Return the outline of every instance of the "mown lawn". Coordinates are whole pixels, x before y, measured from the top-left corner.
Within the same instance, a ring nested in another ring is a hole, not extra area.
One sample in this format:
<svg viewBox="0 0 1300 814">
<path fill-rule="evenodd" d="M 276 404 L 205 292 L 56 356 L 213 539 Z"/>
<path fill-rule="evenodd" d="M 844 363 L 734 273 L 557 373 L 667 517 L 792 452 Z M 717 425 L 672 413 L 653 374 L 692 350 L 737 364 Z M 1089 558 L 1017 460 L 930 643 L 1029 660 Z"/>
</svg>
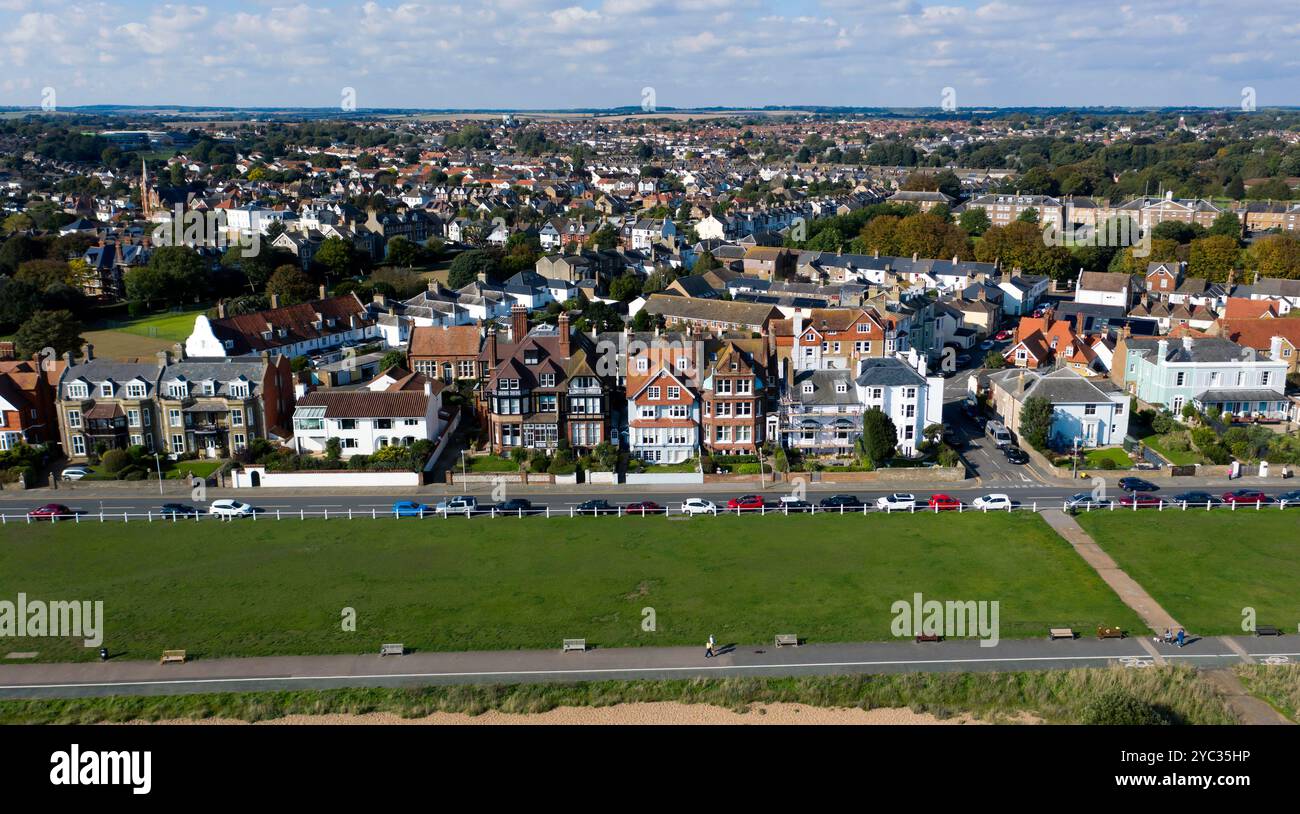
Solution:
<svg viewBox="0 0 1300 814">
<path fill-rule="evenodd" d="M 161 523 L 25 525 L 0 528 L 0 597 L 57 600 L 104 600 L 107 647 L 132 658 L 154 658 L 164 648 L 184 648 L 199 656 L 374 652 L 383 641 L 423 650 L 552 648 L 564 637 L 584 637 L 597 646 L 695 645 L 712 633 L 720 642 L 765 643 L 777 632 L 793 632 L 813 642 L 891 639 L 892 604 L 921 592 L 927 600 L 998 600 L 1001 638 L 1040 636 L 1050 625 L 1090 629 L 1101 623 L 1141 627 L 1136 617 L 1036 515 L 937 515 L 774 517 L 336 520 Z M 27 640 L 20 649 L 40 651 L 41 660 L 91 659 L 77 641 Z M 344 632 L 340 623 L 344 608 L 356 609 L 356 632 Z M 642 630 L 644 608 L 655 609 L 655 631 Z"/>
<path fill-rule="evenodd" d="M 1242 634 L 1242 608 L 1254 607 L 1259 624 L 1272 624 L 1294 633 L 1300 620 L 1300 510 L 1250 510 L 1103 512 L 1082 513 L 1077 520 L 1109 554 L 1190 632 L 1205 635 Z"/>
<path fill-rule="evenodd" d="M 1121 448 L 1092 449 L 1086 453 L 1084 465 L 1090 469 L 1101 469 L 1103 460 L 1113 461 L 1113 469 L 1130 469 L 1133 464 L 1131 457 Z"/>
<path fill-rule="evenodd" d="M 153 315 L 120 323 L 110 329 L 148 338 L 178 342 L 184 342 L 193 331 L 195 320 L 198 315 L 205 313 L 207 309 L 200 308 L 186 311 Z"/>
</svg>

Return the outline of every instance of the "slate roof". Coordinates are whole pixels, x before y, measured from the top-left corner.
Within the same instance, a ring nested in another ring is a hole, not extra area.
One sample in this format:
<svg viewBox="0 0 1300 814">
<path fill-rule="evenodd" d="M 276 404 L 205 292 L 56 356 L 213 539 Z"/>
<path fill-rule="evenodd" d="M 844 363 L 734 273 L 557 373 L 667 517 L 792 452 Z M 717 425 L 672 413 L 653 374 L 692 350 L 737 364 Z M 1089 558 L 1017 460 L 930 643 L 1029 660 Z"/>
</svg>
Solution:
<svg viewBox="0 0 1300 814">
<path fill-rule="evenodd" d="M 857 384 L 870 387 L 920 386 L 926 383 L 925 379 L 914 369 L 897 358 L 887 357 L 883 358 L 873 358 L 862 360 L 859 374 L 856 379 Z"/>
</svg>

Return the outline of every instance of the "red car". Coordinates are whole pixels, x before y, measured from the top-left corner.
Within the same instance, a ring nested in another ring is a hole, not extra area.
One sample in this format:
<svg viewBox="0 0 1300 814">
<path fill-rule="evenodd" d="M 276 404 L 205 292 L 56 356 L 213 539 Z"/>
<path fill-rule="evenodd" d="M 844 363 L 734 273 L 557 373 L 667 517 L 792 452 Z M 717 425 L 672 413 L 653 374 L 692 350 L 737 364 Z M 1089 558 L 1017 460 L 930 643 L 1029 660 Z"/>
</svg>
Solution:
<svg viewBox="0 0 1300 814">
<path fill-rule="evenodd" d="M 760 495 L 745 495 L 740 497 L 729 499 L 726 505 L 728 510 L 753 510 L 762 509 L 765 505 L 765 499 Z"/>
<path fill-rule="evenodd" d="M 34 520 L 51 519 L 58 517 L 71 517 L 74 513 L 70 508 L 64 505 L 50 503 L 32 510 L 28 513 L 28 517 Z"/>
<path fill-rule="evenodd" d="M 643 501 L 630 504 L 625 508 L 628 514 L 639 514 L 643 515 L 662 512 L 663 508 L 658 504 L 652 501 Z"/>
<path fill-rule="evenodd" d="M 1124 496 L 1119 502 L 1121 506 L 1130 507 L 1136 506 L 1139 508 L 1158 507 L 1162 504 L 1162 500 L 1153 494 L 1147 493 L 1134 493 Z"/>
<path fill-rule="evenodd" d="M 1005 341 L 1011 339 L 1013 335 L 1011 331 L 1007 330 L 1003 330 L 996 333 L 994 337 L 995 341 Z"/>
<path fill-rule="evenodd" d="M 928 501 L 928 508 L 933 511 L 938 510 L 957 510 L 961 508 L 962 502 L 945 494 L 933 494 Z"/>
<path fill-rule="evenodd" d="M 1239 503 L 1247 504 L 1268 503 L 1272 500 L 1261 491 L 1254 489 L 1238 489 L 1238 490 L 1227 492 L 1222 495 L 1223 501 L 1228 504 Z"/>
</svg>

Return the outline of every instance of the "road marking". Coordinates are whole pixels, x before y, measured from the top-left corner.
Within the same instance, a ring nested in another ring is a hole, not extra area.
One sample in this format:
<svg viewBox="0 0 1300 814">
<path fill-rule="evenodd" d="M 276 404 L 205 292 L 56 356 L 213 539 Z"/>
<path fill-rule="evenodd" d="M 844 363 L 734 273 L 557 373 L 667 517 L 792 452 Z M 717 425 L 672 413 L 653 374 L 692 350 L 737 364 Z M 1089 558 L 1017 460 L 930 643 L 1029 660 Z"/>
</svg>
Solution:
<svg viewBox="0 0 1300 814">
<path fill-rule="evenodd" d="M 977 664 L 1045 662 L 1145 660 L 1136 656 L 1112 654 L 1101 656 L 1066 656 L 954 659 L 855 661 L 843 662 L 809 662 L 720 665 L 568 669 L 554 670 L 522 670 L 344 675 L 299 675 L 151 680 L 49 684 L 0 685 L 0 690 L 88 688 L 103 687 L 184 685 L 193 684 L 285 681 L 362 680 L 413 678 L 456 678 L 536 675 L 540 676 L 624 673 L 637 673 L 807 668 Z M 1208 654 L 1202 657 L 1236 657 L 1231 654 Z"/>
<path fill-rule="evenodd" d="M 1287 665 L 1292 663 L 1289 657 L 1284 655 L 1271 655 L 1260 660 L 1261 664 L 1273 666 L 1280 665 Z"/>
</svg>

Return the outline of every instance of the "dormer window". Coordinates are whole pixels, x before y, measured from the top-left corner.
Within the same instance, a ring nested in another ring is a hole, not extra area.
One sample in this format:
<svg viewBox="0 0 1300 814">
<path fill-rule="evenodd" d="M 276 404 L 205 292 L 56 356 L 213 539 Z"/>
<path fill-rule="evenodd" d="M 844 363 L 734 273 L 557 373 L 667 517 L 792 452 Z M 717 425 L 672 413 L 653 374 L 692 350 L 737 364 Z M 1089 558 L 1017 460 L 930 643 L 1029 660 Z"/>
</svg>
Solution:
<svg viewBox="0 0 1300 814">
<path fill-rule="evenodd" d="M 102 382 L 99 388 L 99 396 L 102 398 L 112 398 L 114 393 L 114 385 L 110 382 Z"/>
<path fill-rule="evenodd" d="M 848 389 L 847 383 L 841 381 L 836 383 L 836 392 L 842 394 L 847 393 Z"/>
<path fill-rule="evenodd" d="M 535 349 L 526 351 L 524 355 L 524 362 L 528 365 L 534 365 L 539 363 L 540 359 L 540 354 Z"/>
<path fill-rule="evenodd" d="M 814 385 L 811 383 L 804 383 L 802 387 L 802 393 L 810 395 L 814 393 Z"/>
<path fill-rule="evenodd" d="M 146 388 L 144 384 L 138 383 L 132 383 L 127 385 L 126 389 L 126 393 L 129 398 L 136 399 L 143 399 L 146 394 Z"/>
<path fill-rule="evenodd" d="M 240 382 L 230 383 L 229 390 L 231 397 L 240 399 L 247 398 L 249 392 L 247 383 Z"/>
<path fill-rule="evenodd" d="M 555 374 L 551 373 L 544 373 L 540 375 L 540 386 L 545 388 L 554 387 L 555 385 Z"/>
<path fill-rule="evenodd" d="M 86 385 L 78 382 L 70 384 L 68 388 L 68 394 L 70 398 L 77 399 L 83 399 L 88 397 L 88 389 Z"/>
<path fill-rule="evenodd" d="M 207 396 L 211 396 L 215 395 L 216 389 L 214 381 L 205 381 L 202 386 L 203 394 Z"/>
<path fill-rule="evenodd" d="M 170 397 L 176 399 L 185 399 L 188 395 L 188 386 L 186 382 L 182 381 L 176 381 L 169 384 L 168 392 Z"/>
</svg>

